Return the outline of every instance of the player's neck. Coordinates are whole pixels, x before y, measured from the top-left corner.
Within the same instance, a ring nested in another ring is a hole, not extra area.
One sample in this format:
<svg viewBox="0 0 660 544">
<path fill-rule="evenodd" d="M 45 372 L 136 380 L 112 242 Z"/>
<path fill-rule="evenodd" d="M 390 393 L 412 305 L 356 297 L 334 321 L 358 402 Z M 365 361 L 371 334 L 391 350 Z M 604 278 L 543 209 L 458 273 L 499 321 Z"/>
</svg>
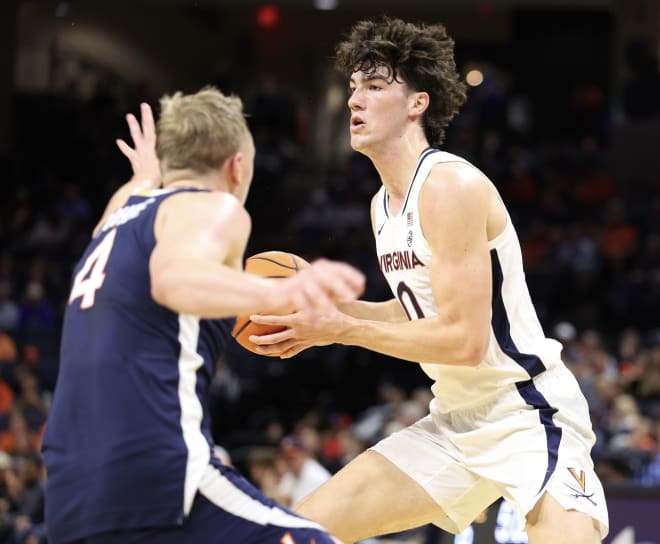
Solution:
<svg viewBox="0 0 660 544">
<path fill-rule="evenodd" d="M 164 177 L 163 186 L 168 189 L 190 188 L 194 188 L 212 190 L 227 190 L 216 172 L 205 175 L 201 175 L 195 172 L 184 170 L 176 171 L 170 172 Z"/>
<path fill-rule="evenodd" d="M 373 163 L 380 176 L 381 181 L 390 195 L 394 197 L 402 197 L 406 194 L 414 172 L 420 157 L 423 151 L 428 148 L 428 144 L 425 140 L 412 143 L 404 143 L 398 142 L 394 145 L 389 146 L 370 156 Z"/>
</svg>

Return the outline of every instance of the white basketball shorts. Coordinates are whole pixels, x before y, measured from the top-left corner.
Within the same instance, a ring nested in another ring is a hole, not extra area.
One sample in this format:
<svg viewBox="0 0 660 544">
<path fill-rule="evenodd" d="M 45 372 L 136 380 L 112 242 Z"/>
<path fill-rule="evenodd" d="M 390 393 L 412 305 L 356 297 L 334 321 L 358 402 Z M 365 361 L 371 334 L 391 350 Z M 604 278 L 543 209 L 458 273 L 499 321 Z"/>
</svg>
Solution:
<svg viewBox="0 0 660 544">
<path fill-rule="evenodd" d="M 547 490 L 565 509 L 584 512 L 597 521 L 603 539 L 608 533 L 608 513 L 602 486 L 594 471 L 590 451 L 595 439 L 591 426 L 587 404 L 572 373 L 563 364 L 546 371 L 533 380 L 508 387 L 498 399 L 475 408 L 443 414 L 433 413 L 405 429 L 394 433 L 371 448 L 384 456 L 423 487 L 445 511 L 447 517 L 435 524 L 452 533 L 460 533 L 484 510 L 499 497 L 503 497 L 511 503 L 522 520 Z"/>
</svg>

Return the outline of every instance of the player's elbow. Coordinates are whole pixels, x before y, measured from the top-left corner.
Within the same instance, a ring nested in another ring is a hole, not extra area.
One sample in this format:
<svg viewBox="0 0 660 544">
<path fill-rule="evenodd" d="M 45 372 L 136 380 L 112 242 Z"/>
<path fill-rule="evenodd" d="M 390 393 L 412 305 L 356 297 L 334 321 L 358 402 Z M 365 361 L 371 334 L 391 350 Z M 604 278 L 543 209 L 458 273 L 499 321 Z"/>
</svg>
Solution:
<svg viewBox="0 0 660 544">
<path fill-rule="evenodd" d="M 480 334 L 473 331 L 468 335 L 466 337 L 466 341 L 463 343 L 459 360 L 463 366 L 477 366 L 486 358 L 489 341 L 489 336 L 486 334 Z"/>
<path fill-rule="evenodd" d="M 478 346 L 469 346 L 464 352 L 461 358 L 462 365 L 474 367 L 480 364 L 484 360 L 485 356 L 485 351 Z"/>
<path fill-rule="evenodd" d="M 153 300 L 157 303 L 161 305 L 165 305 L 166 299 L 167 290 L 161 277 L 156 275 L 151 277 L 151 296 Z"/>
<path fill-rule="evenodd" d="M 165 267 L 152 267 L 150 277 L 151 275 L 151 296 L 155 302 L 163 306 L 170 307 L 171 303 L 171 296 L 176 286 L 176 281 L 174 280 L 171 268 Z"/>
</svg>

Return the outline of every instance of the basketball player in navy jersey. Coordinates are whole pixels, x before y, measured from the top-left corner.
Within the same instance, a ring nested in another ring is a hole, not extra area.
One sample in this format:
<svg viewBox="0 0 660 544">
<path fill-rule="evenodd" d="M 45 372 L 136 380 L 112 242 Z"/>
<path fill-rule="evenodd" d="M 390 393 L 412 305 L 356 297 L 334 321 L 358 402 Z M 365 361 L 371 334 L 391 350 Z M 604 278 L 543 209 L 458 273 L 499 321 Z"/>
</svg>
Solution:
<svg viewBox="0 0 660 544">
<path fill-rule="evenodd" d="M 505 496 L 525 522 L 530 544 L 596 544 L 607 534 L 608 516 L 602 486 L 594 472 L 590 452 L 594 439 L 587 404 L 572 374 L 562 363 L 559 343 L 544 336 L 525 283 L 519 240 L 497 189 L 482 172 L 462 158 L 440 150 L 446 127 L 467 98 L 455 66 L 452 40 L 442 25 L 418 25 L 388 18 L 358 23 L 337 50 L 337 63 L 350 79 L 350 134 L 352 147 L 372 160 L 383 184 L 372 200 L 371 215 L 380 267 L 395 297 L 387 303 L 353 301 L 312 320 L 304 311 L 288 316 L 253 316 L 255 322 L 289 326 L 287 331 L 250 339 L 262 345 L 262 353 L 290 357 L 310 346 L 334 343 L 359 346 L 416 363 L 434 380 L 430 414 L 408 428 L 389 436 L 354 460 L 296 507 L 298 512 L 319 522 L 347 542 L 431 523 L 458 534 L 495 500 Z"/>
<path fill-rule="evenodd" d="M 120 544 L 241 543 L 328 544 L 334 541 L 322 527 L 295 514 L 265 497 L 231 468 L 223 465 L 214 457 L 206 397 L 216 359 L 229 340 L 234 316 L 261 309 L 294 307 L 319 309 L 336 301 L 354 299 L 362 292 L 363 276 L 346 264 L 317 260 L 310 268 L 281 283 L 242 272 L 242 260 L 251 222 L 243 206 L 252 179 L 255 150 L 238 98 L 225 96 L 211 87 L 194 94 L 163 97 L 158 125 L 157 158 L 153 151 L 156 133 L 149 106 L 142 106 L 142 128 L 134 117 L 128 116 L 135 149 L 119 142 L 134 168 L 134 179 L 115 193 L 75 271 L 63 325 L 59 376 L 42 446 L 48 474 L 46 493 L 46 519 L 49 543 Z"/>
</svg>

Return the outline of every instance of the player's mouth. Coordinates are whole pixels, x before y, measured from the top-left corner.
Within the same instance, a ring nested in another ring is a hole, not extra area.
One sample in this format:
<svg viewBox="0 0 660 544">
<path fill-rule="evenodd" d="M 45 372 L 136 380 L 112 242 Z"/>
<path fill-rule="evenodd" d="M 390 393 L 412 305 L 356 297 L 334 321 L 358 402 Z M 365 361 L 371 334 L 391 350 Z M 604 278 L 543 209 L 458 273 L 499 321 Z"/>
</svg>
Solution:
<svg viewBox="0 0 660 544">
<path fill-rule="evenodd" d="M 351 131 L 357 130 L 364 126 L 366 124 L 365 123 L 360 117 L 356 116 L 352 116 L 351 119 L 350 125 Z"/>
</svg>

